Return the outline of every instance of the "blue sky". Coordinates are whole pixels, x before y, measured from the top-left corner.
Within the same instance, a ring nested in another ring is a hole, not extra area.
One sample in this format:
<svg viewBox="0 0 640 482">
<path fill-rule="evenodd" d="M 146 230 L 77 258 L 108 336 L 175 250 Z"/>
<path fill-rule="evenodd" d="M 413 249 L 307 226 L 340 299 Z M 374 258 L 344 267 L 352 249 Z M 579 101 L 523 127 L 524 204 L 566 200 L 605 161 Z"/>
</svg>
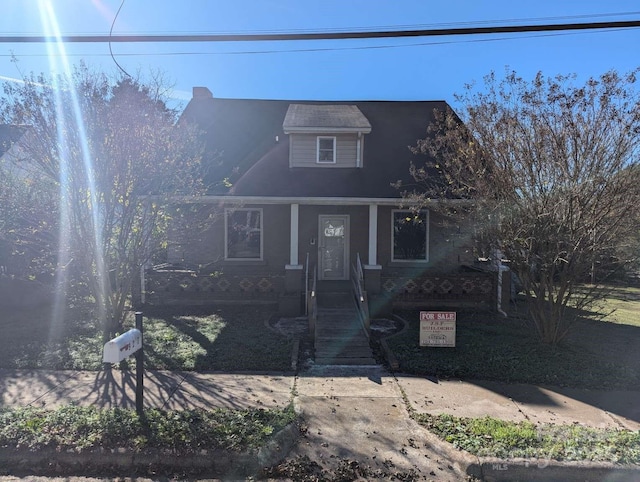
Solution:
<svg viewBox="0 0 640 482">
<path fill-rule="evenodd" d="M 477 81 L 492 70 L 502 75 L 507 67 L 530 79 L 540 70 L 547 75 L 575 73 L 582 79 L 613 69 L 626 72 L 640 65 L 640 28 L 617 31 L 481 36 L 298 42 L 199 44 L 195 43 L 112 45 L 116 59 L 129 73 L 162 71 L 175 86 L 175 97 L 189 99 L 192 86 L 207 86 L 217 97 L 338 100 L 447 100 L 455 106 L 453 97 L 467 83 Z M 354 0 L 126 0 L 114 27 L 114 34 L 249 33 L 410 28 L 422 28 L 640 19 L 640 3 L 636 0 L 539 0 L 535 2 L 506 1 Z M 122 0 L 3 0 L 0 21 L 0 34 L 47 34 L 45 23 L 54 21 L 62 34 L 107 34 Z M 52 72 L 45 44 L 0 44 L 0 80 L 19 78 L 22 73 Z M 118 69 L 110 57 L 108 44 L 66 44 L 64 51 L 73 65 L 83 59 L 92 67 L 112 72 Z M 11 63 L 11 52 L 19 60 Z"/>
</svg>

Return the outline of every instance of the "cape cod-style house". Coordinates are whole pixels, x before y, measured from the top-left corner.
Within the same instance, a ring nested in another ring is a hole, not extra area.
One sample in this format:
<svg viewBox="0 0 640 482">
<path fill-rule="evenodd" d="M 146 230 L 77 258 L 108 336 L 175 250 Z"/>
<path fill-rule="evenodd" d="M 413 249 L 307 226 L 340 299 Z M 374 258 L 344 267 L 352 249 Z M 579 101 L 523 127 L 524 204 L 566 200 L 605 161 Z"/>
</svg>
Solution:
<svg viewBox="0 0 640 482">
<path fill-rule="evenodd" d="M 145 274 L 145 301 L 152 303 L 275 303 L 283 316 L 307 313 L 316 293 L 353 290 L 373 317 L 388 311 L 394 304 L 409 303 L 422 307 L 444 307 L 466 303 L 495 304 L 497 289 L 495 275 L 464 269 L 474 263 L 470 231 L 430 209 L 410 210 L 395 183 L 401 180 L 405 189 L 414 185 L 409 165 L 421 159 L 409 149 L 426 133 L 435 111 L 449 108 L 444 101 L 306 101 L 231 99 L 215 98 L 207 88 L 196 87 L 182 117 L 198 124 L 206 136 L 206 164 L 212 173 L 208 196 L 175 198 L 176 205 L 187 206 L 208 223 L 198 223 L 198 229 L 175 227 L 170 236 L 166 265 Z M 220 172 L 230 173 L 226 182 L 219 182 Z"/>
</svg>

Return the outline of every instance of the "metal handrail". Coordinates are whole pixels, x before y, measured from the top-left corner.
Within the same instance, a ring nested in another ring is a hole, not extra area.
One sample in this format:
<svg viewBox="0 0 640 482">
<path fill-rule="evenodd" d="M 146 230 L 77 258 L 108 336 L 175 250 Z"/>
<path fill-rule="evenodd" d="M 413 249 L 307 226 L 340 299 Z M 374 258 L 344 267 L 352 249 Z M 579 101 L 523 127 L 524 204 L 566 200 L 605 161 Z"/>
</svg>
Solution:
<svg viewBox="0 0 640 482">
<path fill-rule="evenodd" d="M 305 298 L 307 302 L 308 306 L 308 310 L 307 314 L 309 325 L 309 331 L 313 338 L 315 346 L 315 332 L 317 317 L 317 301 L 316 290 L 317 268 L 318 267 L 314 266 L 313 271 L 313 277 L 311 281 L 311 290 L 305 293 Z"/>
<path fill-rule="evenodd" d="M 316 296 L 317 288 L 317 266 L 314 266 L 313 272 L 312 285 L 311 292 L 311 296 L 314 297 Z"/>
<path fill-rule="evenodd" d="M 364 288 L 364 276 L 359 252 L 356 257 L 356 262 L 355 266 L 352 264 L 353 277 L 352 282 L 356 303 L 356 304 L 360 319 L 366 334 L 369 335 L 369 329 L 370 321 L 367 298 Z"/>
<path fill-rule="evenodd" d="M 305 270 L 305 315 L 308 315 L 309 308 L 308 304 L 309 304 L 308 298 L 309 288 L 309 252 L 306 253 Z"/>
<path fill-rule="evenodd" d="M 356 262 L 357 272 L 359 279 L 359 280 L 363 281 L 364 279 L 364 274 L 361 259 L 359 255 L 359 253 L 357 253 L 357 257 Z"/>
<path fill-rule="evenodd" d="M 364 277 L 362 265 L 359 254 L 359 252 L 356 256 L 356 263 L 354 267 L 352 264 L 353 278 L 353 283 L 354 289 L 356 296 L 361 304 L 364 300 L 364 290 L 363 286 L 364 282 Z"/>
</svg>

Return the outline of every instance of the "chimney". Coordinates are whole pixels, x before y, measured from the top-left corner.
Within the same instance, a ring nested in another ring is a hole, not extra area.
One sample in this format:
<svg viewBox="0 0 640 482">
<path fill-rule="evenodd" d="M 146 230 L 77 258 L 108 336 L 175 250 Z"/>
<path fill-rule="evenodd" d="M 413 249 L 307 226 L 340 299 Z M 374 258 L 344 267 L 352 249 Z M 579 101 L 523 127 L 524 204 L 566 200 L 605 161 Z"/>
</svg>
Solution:
<svg viewBox="0 0 640 482">
<path fill-rule="evenodd" d="M 213 98 L 212 92 L 206 87 L 193 87 L 193 93 L 192 95 L 193 99 L 208 99 Z"/>
</svg>

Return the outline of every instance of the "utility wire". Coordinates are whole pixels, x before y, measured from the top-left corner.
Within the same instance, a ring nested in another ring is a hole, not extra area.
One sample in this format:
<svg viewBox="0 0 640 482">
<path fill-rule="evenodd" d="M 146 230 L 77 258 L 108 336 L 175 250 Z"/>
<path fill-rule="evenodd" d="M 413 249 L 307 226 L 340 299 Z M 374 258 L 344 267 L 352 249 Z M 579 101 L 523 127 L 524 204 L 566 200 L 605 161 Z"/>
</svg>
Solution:
<svg viewBox="0 0 640 482">
<path fill-rule="evenodd" d="M 113 19 L 109 33 L 109 44 L 108 42 L 110 56 L 115 64 L 127 77 L 131 78 L 130 74 L 118 63 L 114 56 L 112 49 L 112 41 L 113 35 L 112 35 L 115 23 L 122 8 L 126 0 L 122 0 L 122 1 Z"/>
<path fill-rule="evenodd" d="M 388 44 L 380 45 L 366 45 L 346 47 L 315 47 L 291 49 L 238 50 L 211 52 L 186 51 L 164 52 L 129 52 L 119 53 L 119 57 L 132 57 L 143 56 L 147 57 L 180 56 L 218 56 L 241 55 L 262 55 L 288 53 L 302 53 L 348 51 L 371 50 L 392 49 L 431 46 L 499 42 L 513 40 L 509 37 L 489 38 L 466 40 L 448 40 L 408 43 L 393 45 Z M 518 40 L 588 34 L 587 30 L 579 32 L 565 32 L 545 33 L 521 36 L 517 37 Z M 89 53 L 66 53 L 65 56 L 72 57 L 101 57 L 107 56 L 111 54 Z M 48 53 L 42 54 L 21 54 L 20 57 L 51 57 Z M 0 58 L 5 57 L 12 57 L 16 54 L 0 54 Z M 600 32 L 606 32 L 620 31 L 619 29 L 600 30 Z"/>
<path fill-rule="evenodd" d="M 640 28 L 640 20 L 622 21 L 528 25 L 518 25 L 479 27 L 470 27 L 404 30 L 373 31 L 329 32 L 286 33 L 262 34 L 214 34 L 146 35 L 118 35 L 114 36 L 96 35 L 64 35 L 59 37 L 43 36 L 19 36 L 0 35 L 0 43 L 47 43 L 52 42 L 75 43 L 140 43 L 169 42 L 251 42 L 274 41 L 335 40 L 385 38 L 420 37 L 466 35 L 498 34 L 513 33 L 591 30 Z"/>
<path fill-rule="evenodd" d="M 460 26 L 467 27 L 484 25 L 521 24 L 537 22 L 537 24 L 563 21 L 570 24 L 569 20 L 580 20 L 610 17 L 619 17 L 640 16 L 640 11 L 628 11 L 603 14 L 588 14 L 565 16 L 527 17 L 456 22 L 448 22 L 413 24 L 373 25 L 358 27 L 327 27 L 314 29 L 314 32 L 335 32 L 370 31 L 415 30 L 421 29 L 452 27 Z M 288 29 L 284 30 L 262 29 L 255 29 L 240 31 L 215 32 L 211 31 L 169 31 L 165 30 L 156 32 L 148 31 L 148 35 L 162 34 L 167 35 L 173 34 L 177 35 L 186 34 L 270 34 L 281 33 L 307 33 L 311 31 L 307 29 Z M 27 32 L 22 33 L 16 32 L 5 32 L 6 35 L 32 35 Z M 73 35 L 98 35 L 90 32 L 78 32 Z"/>
</svg>

